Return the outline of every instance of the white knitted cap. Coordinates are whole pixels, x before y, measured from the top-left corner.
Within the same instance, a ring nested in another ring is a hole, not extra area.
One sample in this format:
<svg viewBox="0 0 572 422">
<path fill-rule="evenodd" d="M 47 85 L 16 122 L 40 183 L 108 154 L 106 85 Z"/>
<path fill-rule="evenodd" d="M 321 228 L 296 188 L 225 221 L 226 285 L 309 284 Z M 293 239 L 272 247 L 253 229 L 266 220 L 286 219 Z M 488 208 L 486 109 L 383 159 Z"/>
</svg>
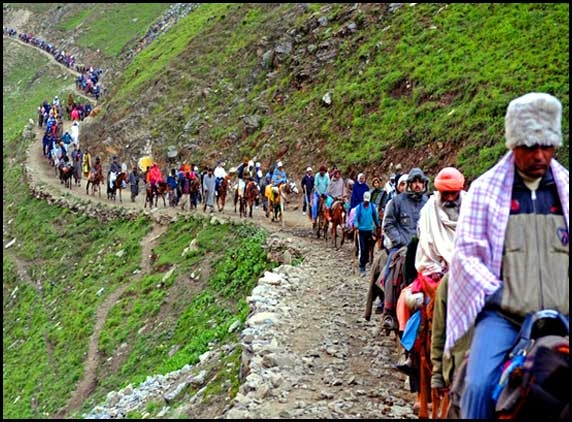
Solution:
<svg viewBox="0 0 572 422">
<path fill-rule="evenodd" d="M 561 121 L 562 115 L 562 106 L 559 100 L 553 96 L 545 93 L 529 93 L 513 100 L 509 104 L 505 118 L 505 135 L 507 148 L 512 149 L 518 146 L 526 146 L 530 147 L 535 145 L 550 146 L 558 147 L 562 145 Z"/>
</svg>

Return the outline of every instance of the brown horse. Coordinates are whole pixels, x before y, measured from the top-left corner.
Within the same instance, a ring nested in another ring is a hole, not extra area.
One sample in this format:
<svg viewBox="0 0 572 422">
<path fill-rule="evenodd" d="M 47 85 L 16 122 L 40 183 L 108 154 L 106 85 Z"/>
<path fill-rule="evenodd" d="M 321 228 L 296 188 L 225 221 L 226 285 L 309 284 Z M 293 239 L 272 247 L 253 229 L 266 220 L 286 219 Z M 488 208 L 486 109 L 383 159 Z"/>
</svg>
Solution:
<svg viewBox="0 0 572 422">
<path fill-rule="evenodd" d="M 110 175 L 108 175 L 107 186 L 107 198 L 114 201 L 116 200 L 117 192 L 119 192 L 119 199 L 122 203 L 122 190 L 127 188 L 128 176 L 126 172 L 120 172 L 112 182 L 110 182 Z"/>
<path fill-rule="evenodd" d="M 86 190 L 86 194 L 89 194 L 89 187 L 92 186 L 92 194 L 93 196 L 97 190 L 99 193 L 100 198 L 101 196 L 101 188 L 100 186 L 104 179 L 101 167 L 95 171 L 90 171 L 87 179 Z"/>
<path fill-rule="evenodd" d="M 341 200 L 336 200 L 332 205 L 330 212 L 331 216 L 331 237 L 335 248 L 337 249 L 337 244 L 338 232 L 337 228 L 340 227 L 341 231 L 341 236 L 340 247 L 344 242 L 344 236 L 345 238 L 344 230 L 346 223 L 347 212 L 346 211 L 344 202 Z"/>
<path fill-rule="evenodd" d="M 60 182 L 67 188 L 71 189 L 72 187 L 72 181 L 71 181 L 74 171 L 74 170 L 73 166 L 69 163 L 67 163 L 61 162 L 58 167 Z"/>
<path fill-rule="evenodd" d="M 421 322 L 414 347 L 413 351 L 414 359 L 418 365 L 419 377 L 419 394 L 418 394 L 420 406 L 418 416 L 421 419 L 427 419 L 429 415 L 428 408 L 429 399 L 431 399 L 432 405 L 432 419 L 442 418 L 446 418 L 446 414 L 448 405 L 448 394 L 444 395 L 443 399 L 440 398 L 436 390 L 431 390 L 432 364 L 430 356 L 431 348 L 432 319 L 436 292 L 439 282 L 435 282 L 431 279 L 423 276 L 419 273 L 418 278 L 421 282 L 423 295 L 430 300 L 424 300 L 421 309 Z"/>
<path fill-rule="evenodd" d="M 163 181 L 159 181 L 153 187 L 151 183 L 147 183 L 146 187 L 146 191 L 144 207 L 145 209 L 149 203 L 149 208 L 157 207 L 159 197 L 163 198 L 164 207 L 166 207 L 166 196 L 168 188 L 168 184 Z"/>
<path fill-rule="evenodd" d="M 218 207 L 219 212 L 223 212 L 229 187 L 229 179 L 228 174 L 227 176 L 223 177 L 218 187 L 216 199 L 217 209 Z"/>
<path fill-rule="evenodd" d="M 257 184 L 252 180 L 246 184 L 244 196 L 240 200 L 240 217 L 246 217 L 247 215 L 252 218 L 253 214 L 253 208 L 256 200 L 259 195 L 259 189 Z"/>
<path fill-rule="evenodd" d="M 318 201 L 317 210 L 318 210 L 317 217 L 317 221 L 315 226 L 317 238 L 320 238 L 321 234 L 322 234 L 327 243 L 327 239 L 329 223 L 326 217 L 326 199 L 325 195 L 321 195 Z"/>
<path fill-rule="evenodd" d="M 240 205 L 242 201 L 243 193 L 244 193 L 239 186 L 241 186 L 242 182 L 243 181 L 239 180 L 235 187 L 234 192 L 233 202 L 234 206 L 234 210 L 235 214 L 237 211 L 237 207 L 240 208 Z M 246 186 L 244 184 L 243 190 L 244 190 Z"/>
</svg>

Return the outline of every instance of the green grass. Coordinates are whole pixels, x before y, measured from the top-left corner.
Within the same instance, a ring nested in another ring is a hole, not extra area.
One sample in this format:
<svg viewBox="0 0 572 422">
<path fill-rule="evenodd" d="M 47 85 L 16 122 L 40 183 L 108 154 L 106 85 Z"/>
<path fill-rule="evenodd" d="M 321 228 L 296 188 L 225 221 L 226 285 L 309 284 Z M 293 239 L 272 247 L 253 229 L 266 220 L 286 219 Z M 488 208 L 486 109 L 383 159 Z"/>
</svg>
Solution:
<svg viewBox="0 0 572 422">
<path fill-rule="evenodd" d="M 228 6 L 221 4 L 203 4 L 195 12 L 178 22 L 173 30 L 164 35 L 134 58 L 133 62 L 125 71 L 123 76 L 124 83 L 121 90 L 117 93 L 116 101 L 123 99 L 131 99 L 139 93 L 144 86 L 166 67 L 171 61 L 176 60 L 188 46 L 189 39 L 199 36 L 206 26 L 213 24 L 212 16 L 224 12 Z"/>
<path fill-rule="evenodd" d="M 266 238 L 265 232 L 252 226 L 232 225 L 212 226 L 202 219 L 191 216 L 174 223 L 163 236 L 160 243 L 154 250 L 159 257 L 153 267 L 164 269 L 147 276 L 129 288 L 121 299 L 110 311 L 99 346 L 103 359 L 112 358 L 122 344 L 129 344 L 130 348 L 122 365 L 121 370 L 102 379 L 98 389 L 86 404 L 84 411 L 104 399 L 108 391 L 121 389 L 129 383 L 136 384 L 145 380 L 149 374 L 166 373 L 197 362 L 200 355 L 207 351 L 212 344 L 230 344 L 237 341 L 236 333 L 228 334 L 228 328 L 236 321 L 245 321 L 249 311 L 245 298 L 252 289 L 263 272 L 271 267 L 261 246 Z M 209 277 L 199 288 L 190 286 L 189 274 L 193 272 L 200 273 L 210 262 Z M 197 239 L 198 250 L 193 254 L 182 255 L 182 251 L 193 239 Z M 214 255 L 223 240 L 226 246 L 221 256 Z M 166 274 L 172 268 L 174 273 L 167 280 L 163 281 Z M 239 366 L 235 366 L 233 377 L 238 377 Z M 232 261 L 236 264 L 230 268 L 228 261 Z"/>
<path fill-rule="evenodd" d="M 169 3 L 110 3 L 112 4 L 99 5 L 90 9 L 80 9 L 79 13 L 69 18 L 60 25 L 62 30 L 72 30 L 81 24 L 83 27 L 87 27 L 87 31 L 83 31 L 77 40 L 78 45 L 95 50 L 99 49 L 103 55 L 109 58 L 117 58 L 127 45 L 135 45 L 135 40 L 142 37 L 146 32 L 151 24 L 168 8 Z"/>
</svg>

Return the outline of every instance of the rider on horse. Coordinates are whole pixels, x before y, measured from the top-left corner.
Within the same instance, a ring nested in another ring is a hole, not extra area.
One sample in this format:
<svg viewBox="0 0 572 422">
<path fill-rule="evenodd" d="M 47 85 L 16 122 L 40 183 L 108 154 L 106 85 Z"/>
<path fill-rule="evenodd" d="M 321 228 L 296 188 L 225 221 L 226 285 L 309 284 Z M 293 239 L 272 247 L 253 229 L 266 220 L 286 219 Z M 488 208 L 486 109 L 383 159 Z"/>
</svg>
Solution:
<svg viewBox="0 0 572 422">
<path fill-rule="evenodd" d="M 464 177 L 455 167 L 445 167 L 437 174 L 434 183 L 437 190 L 428 200 L 421 210 L 418 225 L 418 234 L 419 240 L 415 256 L 415 268 L 418 276 L 411 284 L 403 288 L 398 299 L 396 312 L 399 322 L 399 330 L 403 332 L 402 340 L 403 352 L 396 368 L 408 374 L 415 368 L 414 375 L 420 377 L 420 416 L 427 411 L 428 394 L 431 388 L 430 377 L 433 370 L 430 363 L 431 327 L 433 323 L 433 312 L 437 287 L 448 270 L 452 253 L 456 225 L 463 195 Z M 446 386 L 443 377 L 443 355 L 436 357 L 435 371 L 439 373 L 435 377 L 435 388 L 437 393 L 441 393 Z M 435 321 L 436 325 L 441 327 L 442 339 L 436 339 L 439 344 L 444 345 L 444 313 L 440 314 L 441 320 Z M 411 360 L 411 351 L 416 359 Z M 446 374 L 450 382 L 450 374 Z M 415 318 L 409 317 L 415 314 Z"/>
<path fill-rule="evenodd" d="M 112 161 L 108 172 L 108 179 L 109 187 L 112 188 L 112 185 L 115 180 L 121 171 L 121 164 L 120 164 L 118 156 L 117 157 L 116 155 L 112 157 Z"/>
<path fill-rule="evenodd" d="M 457 226 L 450 271 L 451 282 L 448 291 L 445 354 L 450 353 L 452 348 L 467 331 L 474 327 L 463 393 L 460 404 L 461 418 L 492 419 L 495 409 L 492 392 L 498 383 L 506 357 L 518 338 L 520 324 L 527 314 L 543 309 L 552 309 L 569 316 L 569 295 L 562 292 L 569 292 L 569 171 L 553 158 L 556 147 L 562 146 L 562 104 L 556 97 L 544 93 L 529 93 L 510 102 L 505 117 L 505 135 L 508 151 L 495 166 L 473 181 L 466 196 Z"/>
<path fill-rule="evenodd" d="M 312 202 L 311 211 L 312 209 L 312 220 L 314 227 L 317 222 L 318 212 L 318 208 L 319 200 L 321 196 L 326 196 L 330 182 L 330 178 L 325 165 L 321 165 L 317 174 L 314 179 L 314 184 Z"/>
<path fill-rule="evenodd" d="M 159 182 L 163 182 L 163 176 L 161 171 L 156 163 L 153 163 L 152 167 L 150 168 L 148 176 L 151 189 L 153 193 L 153 194 L 157 194 L 157 185 Z"/>
<path fill-rule="evenodd" d="M 333 171 L 332 177 L 328 186 L 327 191 L 326 204 L 325 213 L 327 221 L 331 221 L 330 211 L 334 201 L 339 200 L 345 202 L 347 194 L 344 179 L 342 178 L 340 169 L 336 168 Z M 362 195 L 362 201 L 363 199 L 363 193 Z"/>
<path fill-rule="evenodd" d="M 277 188 L 280 184 L 288 182 L 287 181 L 287 176 L 285 170 L 283 169 L 283 165 L 282 161 L 279 161 L 276 165 L 276 166 L 273 172 L 271 180 L 273 186 Z"/>
<path fill-rule="evenodd" d="M 238 187 L 236 195 L 242 197 L 244 194 L 244 190 L 246 186 L 246 181 L 250 175 L 249 168 L 249 162 L 248 157 L 245 156 L 242 163 L 236 168 L 236 173 L 238 180 Z"/>
<path fill-rule="evenodd" d="M 417 227 L 420 211 L 428 200 L 427 192 L 428 186 L 428 179 L 420 168 L 414 168 L 408 173 L 407 186 L 404 193 L 393 198 L 386 208 L 384 216 L 383 227 L 384 234 L 390 239 L 392 247 L 389 252 L 383 278 L 384 282 L 384 290 L 385 294 L 383 327 L 388 330 L 394 330 L 397 328 L 396 319 L 396 304 L 401 290 L 399 285 L 393 290 L 389 284 L 393 281 L 388 280 L 393 257 L 402 248 L 407 247 L 417 232 Z M 403 219 L 402 215 L 407 215 L 411 218 Z"/>
<path fill-rule="evenodd" d="M 227 173 L 224 167 L 224 163 L 220 161 L 218 161 L 213 173 L 215 178 L 215 190 L 218 197 L 219 193 L 220 187 L 222 181 L 227 174 Z"/>
</svg>

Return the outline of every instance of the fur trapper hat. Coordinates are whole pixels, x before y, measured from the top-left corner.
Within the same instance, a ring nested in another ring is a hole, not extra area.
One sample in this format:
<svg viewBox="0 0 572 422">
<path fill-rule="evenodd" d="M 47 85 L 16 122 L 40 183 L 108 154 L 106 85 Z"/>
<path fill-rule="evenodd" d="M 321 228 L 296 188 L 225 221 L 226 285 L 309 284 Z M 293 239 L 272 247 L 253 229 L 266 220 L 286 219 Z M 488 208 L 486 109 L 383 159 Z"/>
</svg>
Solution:
<svg viewBox="0 0 572 422">
<path fill-rule="evenodd" d="M 509 104 L 505 118 L 505 130 L 506 146 L 511 150 L 518 146 L 526 146 L 530 147 L 536 145 L 560 147 L 562 144 L 561 121 L 562 115 L 562 106 L 559 100 L 553 96 L 545 93 L 535 93 L 533 92 L 512 100 Z"/>
</svg>

